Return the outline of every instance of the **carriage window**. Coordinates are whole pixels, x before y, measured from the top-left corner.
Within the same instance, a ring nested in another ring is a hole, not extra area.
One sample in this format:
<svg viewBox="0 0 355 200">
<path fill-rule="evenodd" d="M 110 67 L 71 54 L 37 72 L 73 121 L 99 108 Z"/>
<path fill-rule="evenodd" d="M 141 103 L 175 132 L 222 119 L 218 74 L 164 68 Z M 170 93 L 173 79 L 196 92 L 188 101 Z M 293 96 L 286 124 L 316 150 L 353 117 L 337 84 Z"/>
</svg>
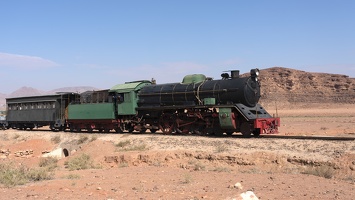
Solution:
<svg viewBox="0 0 355 200">
<path fill-rule="evenodd" d="M 55 108 L 55 102 L 52 103 L 52 108 Z"/>
</svg>

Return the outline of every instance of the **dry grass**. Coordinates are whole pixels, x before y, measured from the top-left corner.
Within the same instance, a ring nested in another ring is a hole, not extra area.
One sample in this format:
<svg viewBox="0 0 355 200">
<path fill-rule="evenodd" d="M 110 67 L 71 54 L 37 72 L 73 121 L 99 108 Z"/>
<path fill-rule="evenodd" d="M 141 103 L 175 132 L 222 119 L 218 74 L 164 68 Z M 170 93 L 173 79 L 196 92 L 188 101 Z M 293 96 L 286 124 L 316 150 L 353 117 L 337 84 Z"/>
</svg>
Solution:
<svg viewBox="0 0 355 200">
<path fill-rule="evenodd" d="M 121 141 L 114 146 L 118 147 L 118 151 L 142 151 L 147 150 L 147 145 L 144 143 L 142 143 L 138 145 L 132 145 L 132 142 L 129 140 L 123 140 L 125 141 Z"/>
<path fill-rule="evenodd" d="M 81 170 L 94 168 L 98 168 L 99 167 L 95 166 L 89 155 L 85 154 L 80 155 L 82 156 L 72 158 L 71 160 L 65 162 L 65 166 L 71 171 L 76 170 Z"/>
<path fill-rule="evenodd" d="M 97 140 L 98 137 L 95 135 L 93 135 L 90 140 L 90 142 L 92 142 L 96 140 Z"/>
<path fill-rule="evenodd" d="M 333 168 L 332 167 L 323 165 L 323 166 L 312 167 L 310 166 L 305 168 L 301 173 L 306 174 L 322 177 L 329 179 L 333 177 L 335 172 Z"/>
<path fill-rule="evenodd" d="M 17 167 L 13 164 L 0 164 L 0 183 L 6 186 L 7 187 L 12 187 L 18 185 L 22 185 L 27 183 L 30 182 L 52 179 L 53 175 L 52 171 L 48 168 L 44 167 L 36 168 L 27 168 L 24 166 Z"/>
<path fill-rule="evenodd" d="M 125 141 L 121 141 L 115 145 L 116 147 L 123 148 L 131 144 L 131 141 L 129 140 L 123 140 Z"/>
<path fill-rule="evenodd" d="M 15 140 L 19 138 L 21 136 L 19 134 L 15 134 L 13 137 L 14 140 L 15 138 Z"/>
<path fill-rule="evenodd" d="M 69 179 L 79 179 L 82 177 L 78 174 L 70 174 L 65 176 L 64 177 L 64 178 Z"/>
<path fill-rule="evenodd" d="M 53 143 L 57 144 L 61 142 L 61 138 L 60 135 L 59 135 L 52 137 L 51 140 Z"/>
<path fill-rule="evenodd" d="M 213 169 L 213 171 L 220 172 L 231 172 L 231 169 L 227 167 L 217 167 Z"/>
<path fill-rule="evenodd" d="M 187 173 L 188 174 L 184 174 L 183 177 L 182 183 L 184 184 L 188 184 L 192 182 L 193 182 L 193 178 L 192 178 L 191 174 Z"/>
<path fill-rule="evenodd" d="M 77 143 L 79 144 L 83 144 L 84 143 L 89 139 L 88 136 L 84 135 L 80 135 L 80 136 Z"/>
<path fill-rule="evenodd" d="M 48 170 L 52 170 L 56 168 L 57 166 L 58 159 L 53 157 L 47 157 L 45 158 L 41 158 L 39 164 L 40 167 L 44 167 L 50 169 Z"/>
<path fill-rule="evenodd" d="M 216 153 L 220 153 L 229 151 L 229 149 L 227 145 L 221 144 L 217 146 L 216 145 L 215 151 Z"/>
</svg>

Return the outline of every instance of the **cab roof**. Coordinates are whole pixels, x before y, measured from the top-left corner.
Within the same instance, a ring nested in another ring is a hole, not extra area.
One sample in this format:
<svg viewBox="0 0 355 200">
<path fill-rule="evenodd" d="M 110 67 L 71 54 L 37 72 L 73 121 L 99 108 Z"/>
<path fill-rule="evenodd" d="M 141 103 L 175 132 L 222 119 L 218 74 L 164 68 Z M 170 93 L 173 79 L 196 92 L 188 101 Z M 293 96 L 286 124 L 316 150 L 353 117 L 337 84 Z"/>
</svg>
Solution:
<svg viewBox="0 0 355 200">
<path fill-rule="evenodd" d="M 112 87 L 109 91 L 110 92 L 124 93 L 134 91 L 136 91 L 140 89 L 144 86 L 146 85 L 150 85 L 151 83 L 150 81 L 146 80 L 143 80 L 139 81 L 127 82 L 123 84 L 118 84 Z"/>
</svg>

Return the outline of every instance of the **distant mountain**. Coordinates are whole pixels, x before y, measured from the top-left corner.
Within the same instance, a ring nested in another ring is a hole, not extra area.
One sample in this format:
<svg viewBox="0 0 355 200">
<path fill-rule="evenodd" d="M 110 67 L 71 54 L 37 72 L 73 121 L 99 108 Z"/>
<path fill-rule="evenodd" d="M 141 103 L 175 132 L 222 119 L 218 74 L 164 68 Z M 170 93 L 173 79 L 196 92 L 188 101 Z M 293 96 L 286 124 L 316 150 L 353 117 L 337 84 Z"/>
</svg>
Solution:
<svg viewBox="0 0 355 200">
<path fill-rule="evenodd" d="M 5 94 L 0 93 L 0 99 L 6 98 L 7 95 Z"/>
<path fill-rule="evenodd" d="M 48 91 L 43 91 L 30 87 L 26 87 L 24 86 L 15 91 L 10 94 L 4 94 L 0 93 L 0 111 L 6 109 L 6 98 L 13 98 L 18 97 L 31 96 L 48 95 L 55 94 L 58 92 L 72 92 L 81 93 L 87 91 L 94 90 L 98 90 L 98 89 L 93 87 L 87 86 L 69 87 L 65 87 L 52 90 Z"/>
<path fill-rule="evenodd" d="M 5 110 L 5 102 L 6 104 L 5 98 L 8 96 L 5 94 L 0 93 L 0 110 Z"/>
<path fill-rule="evenodd" d="M 65 87 L 52 90 L 47 92 L 47 94 L 54 94 L 58 92 L 68 92 L 81 93 L 87 91 L 98 90 L 100 89 L 88 86 L 80 86 L 76 87 Z"/>
<path fill-rule="evenodd" d="M 43 91 L 30 87 L 25 87 L 25 86 L 11 93 L 8 97 L 12 98 L 15 97 L 31 96 L 35 96 L 42 95 L 46 93 L 47 92 Z"/>
</svg>

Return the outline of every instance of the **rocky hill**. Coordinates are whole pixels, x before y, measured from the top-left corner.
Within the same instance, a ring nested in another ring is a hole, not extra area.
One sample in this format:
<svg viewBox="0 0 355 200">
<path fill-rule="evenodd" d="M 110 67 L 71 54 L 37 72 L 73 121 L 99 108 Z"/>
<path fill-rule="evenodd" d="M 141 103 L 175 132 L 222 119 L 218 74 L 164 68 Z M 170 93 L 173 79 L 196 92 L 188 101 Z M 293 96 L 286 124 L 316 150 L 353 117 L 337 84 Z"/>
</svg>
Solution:
<svg viewBox="0 0 355 200">
<path fill-rule="evenodd" d="M 282 107 L 293 107 L 301 105 L 304 107 L 310 106 L 314 106 L 317 104 L 355 104 L 355 78 L 351 78 L 345 75 L 336 74 L 320 73 L 307 72 L 303 71 L 279 67 L 275 67 L 261 70 L 260 74 L 261 88 L 262 93 L 261 102 L 264 106 L 269 105 L 277 104 Z"/>
</svg>

